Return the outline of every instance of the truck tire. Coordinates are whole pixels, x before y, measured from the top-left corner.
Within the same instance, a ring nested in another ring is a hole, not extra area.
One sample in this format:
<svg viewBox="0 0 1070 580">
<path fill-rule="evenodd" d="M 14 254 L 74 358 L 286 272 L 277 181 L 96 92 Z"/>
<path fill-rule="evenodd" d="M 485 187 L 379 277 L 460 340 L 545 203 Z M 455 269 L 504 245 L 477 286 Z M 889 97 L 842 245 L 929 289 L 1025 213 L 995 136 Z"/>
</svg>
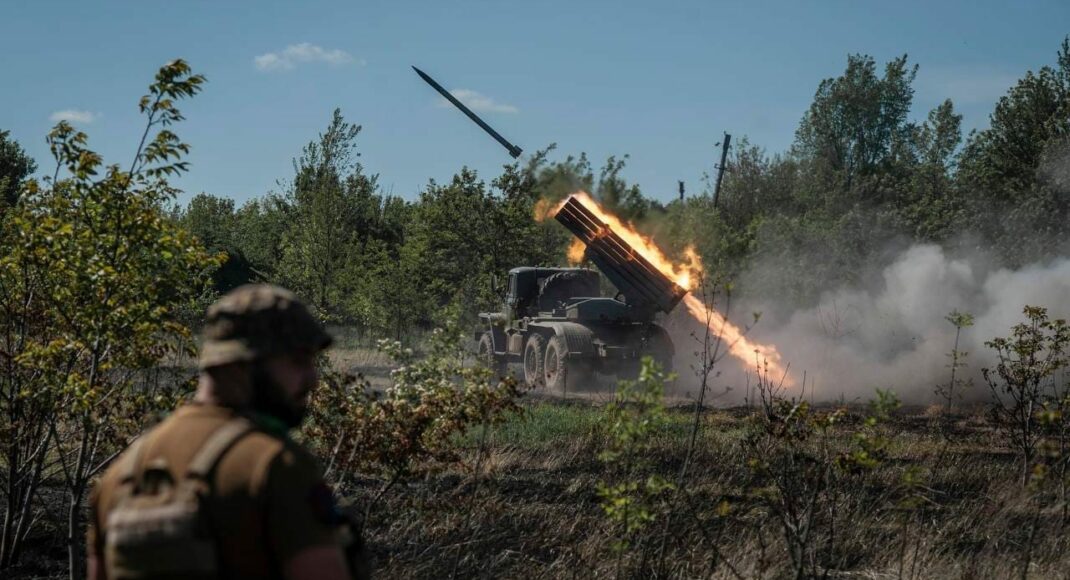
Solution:
<svg viewBox="0 0 1070 580">
<path fill-rule="evenodd" d="M 554 336 L 550 340 L 546 348 L 544 363 L 545 384 L 549 392 L 557 394 L 565 394 L 569 391 L 575 391 L 589 388 L 592 377 L 589 365 L 583 361 L 574 359 L 568 355 L 567 343 L 562 336 Z"/>
<path fill-rule="evenodd" d="M 524 376 L 526 384 L 531 388 L 537 388 L 545 385 L 544 369 L 545 341 L 543 336 L 536 333 L 529 337 L 525 346 L 523 359 L 524 367 Z"/>
<path fill-rule="evenodd" d="M 481 335 L 477 349 L 477 360 L 482 364 L 494 372 L 495 377 L 503 377 L 506 373 L 506 366 L 505 362 L 495 355 L 493 344 L 493 338 L 490 331 L 486 331 Z"/>
</svg>

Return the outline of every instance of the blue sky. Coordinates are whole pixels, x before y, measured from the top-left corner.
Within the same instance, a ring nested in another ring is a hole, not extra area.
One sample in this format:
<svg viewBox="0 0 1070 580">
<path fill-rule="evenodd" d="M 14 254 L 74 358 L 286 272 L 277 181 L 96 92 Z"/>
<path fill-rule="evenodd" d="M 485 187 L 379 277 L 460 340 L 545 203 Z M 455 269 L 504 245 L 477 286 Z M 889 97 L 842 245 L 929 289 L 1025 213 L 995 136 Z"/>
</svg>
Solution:
<svg viewBox="0 0 1070 580">
<path fill-rule="evenodd" d="M 723 130 L 775 152 L 786 149 L 820 79 L 842 73 L 848 53 L 868 53 L 882 63 L 905 52 L 919 66 L 913 115 L 919 119 L 944 98 L 953 98 L 967 128 L 983 127 L 995 102 L 1025 71 L 1054 63 L 1060 41 L 1070 32 L 1070 3 L 1065 0 L 917 2 L 816 1 L 682 2 L 559 1 L 315 2 L 70 2 L 1 0 L 0 5 L 0 129 L 10 130 L 45 170 L 52 164 L 43 138 L 57 117 L 73 118 L 108 161 L 128 163 L 141 129 L 136 103 L 160 64 L 179 56 L 209 78 L 203 93 L 181 107 L 188 118 L 177 130 L 192 147 L 191 172 L 175 183 L 190 195 L 202 191 L 243 201 L 275 189 L 292 175 L 291 159 L 325 127 L 335 106 L 364 129 L 358 140 L 363 162 L 387 191 L 412 199 L 431 177 L 442 182 L 467 164 L 489 180 L 510 160 L 505 151 L 455 110 L 441 106 L 439 99 L 408 67 L 416 64 L 448 88 L 478 99 L 482 116 L 528 153 L 556 141 L 559 155 L 584 151 L 598 164 L 609 155 L 631 154 L 625 177 L 640 184 L 646 194 L 666 200 L 675 194 L 677 180 L 684 180 L 692 193 L 700 191 L 702 174 L 712 169 Z"/>
</svg>

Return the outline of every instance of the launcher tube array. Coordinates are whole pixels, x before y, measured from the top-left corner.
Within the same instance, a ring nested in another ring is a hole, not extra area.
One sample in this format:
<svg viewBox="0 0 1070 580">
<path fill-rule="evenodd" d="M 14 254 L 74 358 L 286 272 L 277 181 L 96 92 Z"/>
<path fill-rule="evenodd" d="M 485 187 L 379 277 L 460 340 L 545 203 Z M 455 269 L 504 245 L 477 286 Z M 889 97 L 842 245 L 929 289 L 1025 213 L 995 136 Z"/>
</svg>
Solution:
<svg viewBox="0 0 1070 580">
<path fill-rule="evenodd" d="M 630 304 L 646 304 L 666 313 L 670 312 L 688 292 L 674 282 L 628 244 L 576 198 L 572 196 L 558 211 L 555 218 L 581 240 L 586 246 L 586 255 L 610 280 L 625 296 Z"/>
</svg>

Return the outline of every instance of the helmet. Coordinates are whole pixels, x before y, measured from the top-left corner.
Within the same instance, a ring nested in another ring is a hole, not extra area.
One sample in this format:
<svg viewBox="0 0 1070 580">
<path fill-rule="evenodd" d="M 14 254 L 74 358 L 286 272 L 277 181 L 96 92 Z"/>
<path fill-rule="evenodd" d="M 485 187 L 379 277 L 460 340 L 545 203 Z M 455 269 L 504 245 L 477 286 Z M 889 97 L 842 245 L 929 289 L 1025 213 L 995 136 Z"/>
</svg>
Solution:
<svg viewBox="0 0 1070 580">
<path fill-rule="evenodd" d="M 203 331 L 203 339 L 198 368 L 204 369 L 236 362 L 247 362 L 266 357 L 304 350 L 318 353 L 332 344 L 332 338 L 295 294 L 283 288 L 268 284 L 247 284 L 232 290 L 209 307 Z"/>
</svg>

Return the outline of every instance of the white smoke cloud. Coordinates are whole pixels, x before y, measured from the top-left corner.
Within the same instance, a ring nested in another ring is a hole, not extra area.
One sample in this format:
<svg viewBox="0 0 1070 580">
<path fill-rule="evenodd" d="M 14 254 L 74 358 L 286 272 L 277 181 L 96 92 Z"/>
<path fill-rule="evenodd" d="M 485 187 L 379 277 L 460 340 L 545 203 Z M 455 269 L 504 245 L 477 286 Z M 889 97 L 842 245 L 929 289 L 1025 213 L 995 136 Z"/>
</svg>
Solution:
<svg viewBox="0 0 1070 580">
<path fill-rule="evenodd" d="M 313 62 L 321 62 L 335 66 L 345 65 L 355 62 L 363 67 L 365 60 L 355 60 L 353 56 L 345 51 L 338 49 L 326 49 L 306 42 L 288 46 L 280 52 L 272 52 L 254 57 L 254 66 L 260 71 L 278 71 L 293 70 L 298 64 Z"/>
<path fill-rule="evenodd" d="M 997 336 L 1008 336 L 1012 326 L 1024 320 L 1024 305 L 1047 307 L 1051 318 L 1070 318 L 1070 258 L 1063 257 L 1014 270 L 989 268 L 986 256 L 952 257 L 937 245 L 914 245 L 897 256 L 871 288 L 842 288 L 826 292 L 817 307 L 796 312 L 783 322 L 761 321 L 753 336 L 776 345 L 786 362 L 791 362 L 792 376 L 801 379 L 803 370 L 815 382 L 818 399 L 871 397 L 875 388 L 891 388 L 911 403 L 933 401 L 933 386 L 949 381 L 948 353 L 953 348 L 955 327 L 944 318 L 953 310 L 970 313 L 976 318 L 973 327 L 963 328 L 959 350 L 967 352 L 968 376 L 974 377 L 973 398 L 987 397 L 988 391 L 980 376 L 980 368 L 994 365 L 993 354 L 983 343 Z"/>
<path fill-rule="evenodd" d="M 500 103 L 491 98 L 473 90 L 465 89 L 454 89 L 449 93 L 474 111 L 481 112 L 489 112 L 514 114 L 519 112 L 518 108 L 509 104 Z M 452 106 L 445 98 L 439 100 L 438 106 L 447 108 Z"/>
</svg>

